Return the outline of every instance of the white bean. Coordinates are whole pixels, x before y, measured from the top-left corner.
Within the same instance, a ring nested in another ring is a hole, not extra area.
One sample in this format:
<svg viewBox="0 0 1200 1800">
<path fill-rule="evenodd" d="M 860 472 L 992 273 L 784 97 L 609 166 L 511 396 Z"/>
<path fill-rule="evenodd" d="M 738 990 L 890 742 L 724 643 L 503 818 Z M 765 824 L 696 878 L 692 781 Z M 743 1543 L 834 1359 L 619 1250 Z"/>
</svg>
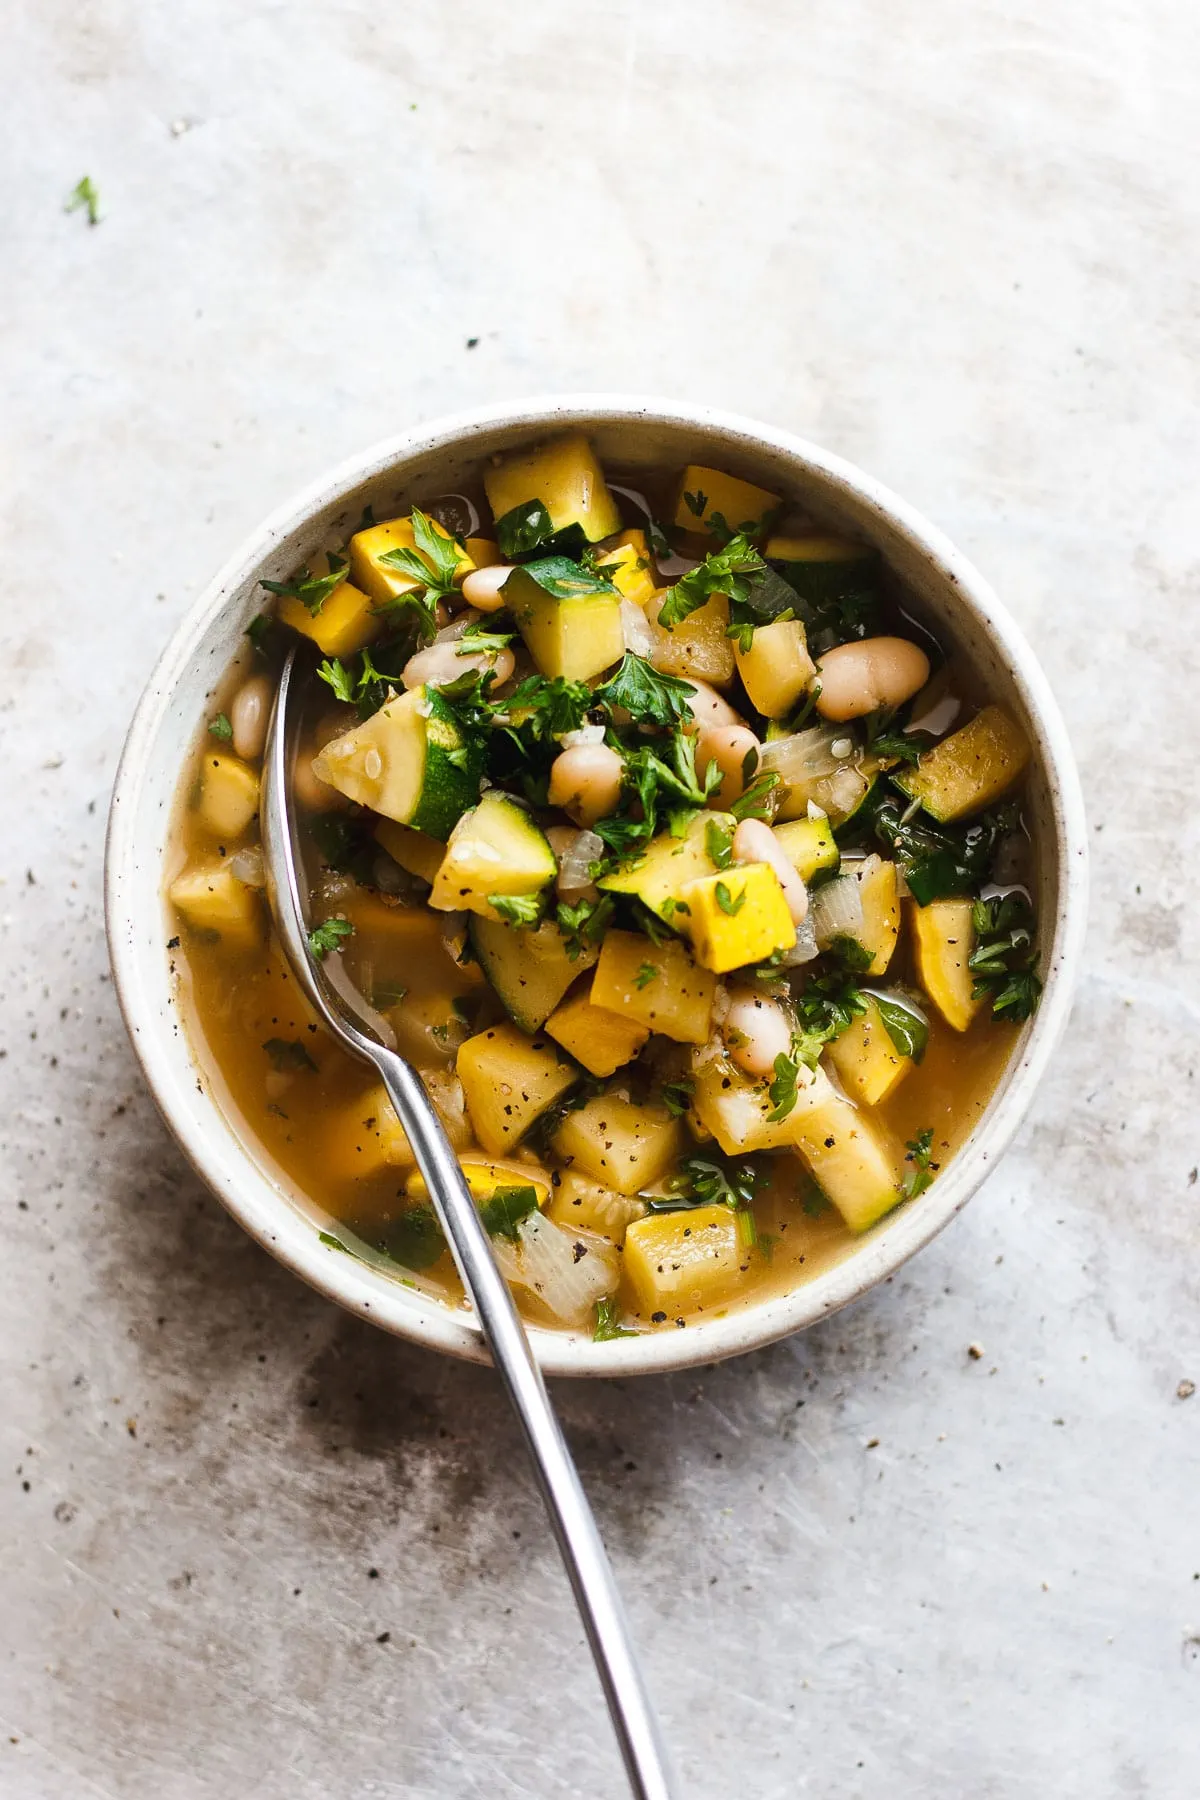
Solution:
<svg viewBox="0 0 1200 1800">
<path fill-rule="evenodd" d="M 505 604 L 501 590 L 513 571 L 510 564 L 496 564 L 470 571 L 462 581 L 461 591 L 464 598 L 470 605 L 486 612 L 494 612 L 502 609 Z"/>
<path fill-rule="evenodd" d="M 404 667 L 402 679 L 407 690 L 425 685 L 446 686 L 467 671 L 494 672 L 496 686 L 502 685 L 512 675 L 516 660 L 509 649 L 461 654 L 459 642 L 452 640 L 433 645 L 415 654 Z"/>
<path fill-rule="evenodd" d="M 271 705 L 272 689 L 267 677 L 261 674 L 251 677 L 238 691 L 230 707 L 229 715 L 234 750 L 239 757 L 249 761 L 257 760 L 263 752 Z"/>
<path fill-rule="evenodd" d="M 773 1073 L 776 1057 L 790 1053 L 792 1033 L 789 1018 L 779 1003 L 745 988 L 731 990 L 728 1010 L 720 1029 L 731 1059 L 749 1075 L 762 1077 Z"/>
<path fill-rule="evenodd" d="M 743 724 L 742 718 L 729 702 L 715 689 L 705 682 L 689 679 L 688 685 L 694 690 L 690 703 L 695 723 L 686 729 L 695 730 L 708 726 L 738 726 Z"/>
<path fill-rule="evenodd" d="M 708 766 L 714 762 L 722 772 L 721 784 L 708 798 L 710 808 L 727 809 L 743 792 L 747 782 L 744 773 L 747 758 L 753 756 L 749 778 L 753 779 L 758 766 L 760 745 L 753 732 L 743 725 L 703 725 L 697 734 L 695 759 L 698 776 L 702 784 Z"/>
<path fill-rule="evenodd" d="M 924 686 L 929 677 L 930 663 L 924 651 L 906 639 L 885 636 L 848 643 L 826 652 L 816 667 L 820 688 L 816 703 L 817 711 L 825 718 L 838 723 L 861 717 L 881 707 L 896 707 L 909 699 Z"/>
<path fill-rule="evenodd" d="M 732 851 L 735 862 L 742 864 L 765 862 L 773 869 L 779 880 L 793 923 L 799 926 L 807 916 L 809 901 L 806 885 L 787 856 L 771 828 L 764 821 L 748 819 L 739 823 L 732 838 Z"/>
<path fill-rule="evenodd" d="M 573 746 L 561 752 L 551 766 L 548 790 L 549 804 L 562 808 L 579 826 L 588 827 L 615 810 L 619 799 L 624 764 L 619 754 L 604 744 L 585 744 Z"/>
</svg>

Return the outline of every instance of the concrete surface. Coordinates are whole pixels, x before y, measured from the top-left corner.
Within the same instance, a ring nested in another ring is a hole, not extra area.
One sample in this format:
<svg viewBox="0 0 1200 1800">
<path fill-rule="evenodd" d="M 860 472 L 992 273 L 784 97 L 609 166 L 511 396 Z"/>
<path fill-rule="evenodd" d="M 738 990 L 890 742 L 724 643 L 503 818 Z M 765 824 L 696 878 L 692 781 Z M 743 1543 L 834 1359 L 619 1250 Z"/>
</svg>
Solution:
<svg viewBox="0 0 1200 1800">
<path fill-rule="evenodd" d="M 258 516 L 328 463 L 419 416 L 536 388 L 639 387 L 727 404 L 801 430 L 872 469 L 938 520 L 996 581 L 1042 654 L 1077 741 L 1095 830 L 1092 962 L 1067 1044 L 1019 1146 L 961 1221 L 887 1289 L 808 1336 L 728 1367 L 638 1385 L 559 1387 L 558 1398 L 618 1564 L 673 1743 L 695 1800 L 1189 1797 L 1200 1791 L 1200 1395 L 1200 1334 L 1195 752 L 1198 562 L 1196 163 L 1200 14 L 1175 0 L 848 1 L 837 8 L 770 0 L 619 0 L 613 7 L 245 0 L 13 0 L 3 19 L 3 730 L 3 1256 L 0 1262 L 0 1791 L 7 1800 L 347 1800 L 370 1796 L 619 1796 L 623 1785 L 555 1557 L 491 1376 L 402 1347 L 339 1315 L 254 1250 L 187 1172 L 144 1095 L 107 985 L 99 867 L 106 798 L 126 719 L 173 619 Z M 86 170 L 107 215 L 95 230 L 61 204 Z"/>
</svg>

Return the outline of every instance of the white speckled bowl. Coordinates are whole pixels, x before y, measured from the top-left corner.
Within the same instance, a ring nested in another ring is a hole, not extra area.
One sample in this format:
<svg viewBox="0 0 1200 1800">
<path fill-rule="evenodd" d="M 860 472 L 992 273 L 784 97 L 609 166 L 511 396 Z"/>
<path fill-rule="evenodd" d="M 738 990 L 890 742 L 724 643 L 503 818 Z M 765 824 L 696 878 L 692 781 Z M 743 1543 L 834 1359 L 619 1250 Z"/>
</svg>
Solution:
<svg viewBox="0 0 1200 1800">
<path fill-rule="evenodd" d="M 532 1331 L 537 1354 L 547 1372 L 572 1375 L 625 1375 L 705 1363 L 767 1344 L 837 1310 L 884 1279 L 931 1239 L 968 1202 L 1010 1141 L 1037 1089 L 1067 1015 L 1083 944 L 1086 907 L 1086 840 L 1081 794 L 1065 729 L 1043 674 L 1014 623 L 985 582 L 936 529 L 868 476 L 807 442 L 737 416 L 637 397 L 589 395 L 530 400 L 444 419 L 389 440 L 338 468 L 272 515 L 230 561 L 187 614 L 162 656 L 132 722 L 114 789 L 105 863 L 107 930 L 118 997 L 149 1086 L 190 1161 L 256 1241 L 319 1290 L 390 1331 L 463 1357 L 484 1360 L 479 1336 L 469 1315 L 440 1304 L 319 1242 L 323 1216 L 239 1135 L 198 1073 L 177 1015 L 165 944 L 175 930 L 163 897 L 164 840 L 182 764 L 198 738 L 209 694 L 241 646 L 243 629 L 260 607 L 259 577 L 278 578 L 357 522 L 368 500 L 382 517 L 397 498 L 454 491 L 465 466 L 570 426 L 593 435 L 602 458 L 622 465 L 709 463 L 745 476 L 875 545 L 918 599 L 939 635 L 961 647 L 980 669 L 992 693 L 1023 720 L 1035 747 L 1030 799 L 1041 845 L 1040 912 L 1045 994 L 976 1130 L 924 1197 L 881 1223 L 843 1261 L 792 1292 L 674 1331 L 595 1344 L 585 1335 Z"/>
</svg>

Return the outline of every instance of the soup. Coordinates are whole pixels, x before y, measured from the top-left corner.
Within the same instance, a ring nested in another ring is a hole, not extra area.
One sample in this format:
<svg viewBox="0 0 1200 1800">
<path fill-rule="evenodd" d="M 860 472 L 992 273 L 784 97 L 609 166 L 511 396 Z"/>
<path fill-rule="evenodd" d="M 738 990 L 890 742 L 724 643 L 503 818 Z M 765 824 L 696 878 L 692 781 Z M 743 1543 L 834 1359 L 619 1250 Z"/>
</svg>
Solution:
<svg viewBox="0 0 1200 1800">
<path fill-rule="evenodd" d="M 878 553 L 786 508 L 780 497 L 720 469 L 604 470 L 587 439 L 572 434 L 491 462 L 468 489 L 361 527 L 271 591 L 180 787 L 167 890 L 179 922 L 170 946 L 188 1032 L 215 1097 L 241 1131 L 328 1215 L 327 1244 L 462 1306 L 456 1273 L 406 1137 L 377 1077 L 330 1040 L 308 1008 L 270 933 L 257 828 L 259 766 L 280 655 L 304 638 L 314 665 L 294 780 L 310 894 L 312 957 L 338 961 L 396 1047 L 421 1071 L 522 1309 L 533 1322 L 606 1337 L 677 1328 L 811 1279 L 900 1206 L 915 1206 L 978 1119 L 1038 997 L 1031 843 L 1020 811 L 1029 747 L 1018 724 L 929 633 Z"/>
</svg>

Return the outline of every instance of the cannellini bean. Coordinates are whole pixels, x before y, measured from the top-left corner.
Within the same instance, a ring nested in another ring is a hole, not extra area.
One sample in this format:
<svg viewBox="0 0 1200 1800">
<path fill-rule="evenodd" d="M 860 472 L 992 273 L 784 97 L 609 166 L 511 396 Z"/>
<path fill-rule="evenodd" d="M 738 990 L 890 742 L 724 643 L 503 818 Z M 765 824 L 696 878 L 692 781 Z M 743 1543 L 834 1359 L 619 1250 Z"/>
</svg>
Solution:
<svg viewBox="0 0 1200 1800">
<path fill-rule="evenodd" d="M 689 685 L 694 692 L 690 703 L 695 723 L 686 729 L 697 730 L 705 726 L 734 726 L 743 724 L 741 717 L 728 701 L 715 689 L 703 681 L 689 679 Z"/>
<path fill-rule="evenodd" d="M 898 706 L 916 694 L 929 678 L 930 666 L 928 657 L 915 643 L 896 637 L 878 637 L 845 644 L 828 651 L 816 665 L 820 691 L 815 706 L 822 717 L 838 722 L 859 718 L 879 708 Z"/>
<path fill-rule="evenodd" d="M 809 903 L 806 885 L 785 853 L 771 828 L 764 821 L 748 819 L 739 823 L 732 838 L 732 851 L 735 862 L 742 864 L 762 862 L 768 864 L 777 875 L 794 924 L 800 925 L 807 916 Z"/>
<path fill-rule="evenodd" d="M 790 1053 L 792 1032 L 788 1016 L 778 1003 L 749 989 L 739 988 L 731 991 L 729 1006 L 720 1029 L 732 1061 L 753 1077 L 773 1074 L 776 1057 Z"/>
<path fill-rule="evenodd" d="M 753 732 L 743 725 L 703 725 L 697 734 L 695 761 L 698 775 L 702 783 L 708 765 L 715 762 L 722 772 L 721 784 L 709 797 L 708 806 L 718 809 L 726 808 L 743 793 L 746 782 L 743 772 L 747 757 L 753 755 L 754 761 L 750 768 L 751 780 L 758 767 L 760 744 Z"/>
<path fill-rule="evenodd" d="M 462 581 L 461 592 L 465 600 L 472 606 L 484 612 L 494 612 L 502 609 L 505 603 L 501 591 L 512 572 L 512 565 L 496 564 L 470 571 Z"/>
<path fill-rule="evenodd" d="M 548 790 L 549 804 L 562 808 L 581 826 L 588 827 L 615 810 L 621 789 L 623 761 L 617 752 L 603 744 L 584 744 L 563 750 L 551 766 Z"/>
<path fill-rule="evenodd" d="M 270 710 L 272 690 L 266 675 L 256 675 L 245 682 L 235 696 L 228 713 L 233 736 L 233 748 L 238 756 L 247 760 L 257 760 L 263 753 Z"/>
<path fill-rule="evenodd" d="M 460 654 L 460 646 L 455 640 L 435 644 L 415 654 L 404 667 L 402 679 L 407 690 L 424 685 L 437 686 L 447 685 L 469 670 L 493 671 L 497 687 L 510 678 L 515 667 L 515 658 L 509 649 L 503 648 L 498 651 Z"/>
</svg>

